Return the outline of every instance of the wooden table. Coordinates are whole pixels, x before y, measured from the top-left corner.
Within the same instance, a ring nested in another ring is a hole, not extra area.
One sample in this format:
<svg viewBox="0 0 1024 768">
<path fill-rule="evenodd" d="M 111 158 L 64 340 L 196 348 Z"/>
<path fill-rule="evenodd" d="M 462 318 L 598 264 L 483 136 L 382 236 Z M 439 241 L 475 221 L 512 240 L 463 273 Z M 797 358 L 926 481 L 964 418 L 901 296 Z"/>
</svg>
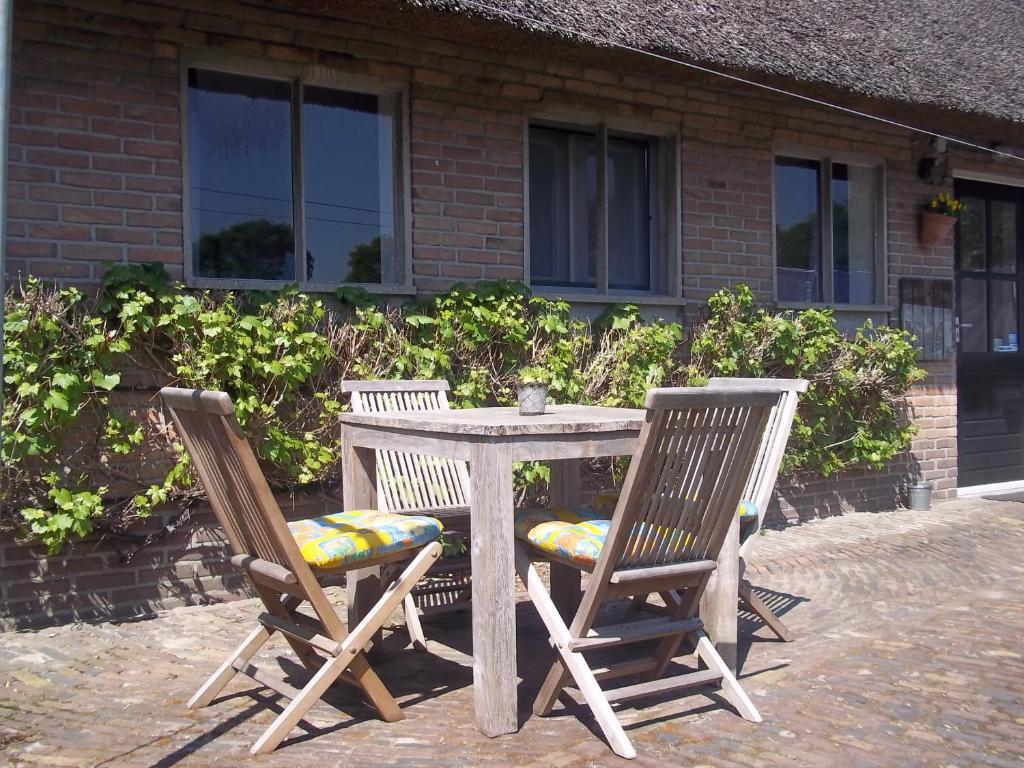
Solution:
<svg viewBox="0 0 1024 768">
<path fill-rule="evenodd" d="M 514 732 L 518 729 L 515 606 L 512 461 L 551 461 L 551 503 L 572 505 L 579 500 L 579 459 L 632 454 L 645 415 L 641 410 L 556 404 L 541 416 L 520 416 L 516 408 L 459 409 L 446 412 L 410 412 L 342 415 L 343 493 L 345 510 L 375 506 L 375 449 L 390 449 L 468 461 L 470 466 L 473 655 L 476 726 L 488 737 Z M 702 612 L 707 628 L 726 660 L 735 665 L 738 562 L 738 517 L 720 557 L 720 573 L 709 587 Z M 349 575 L 349 622 L 352 627 L 380 593 L 379 573 L 366 569 Z M 569 610 L 579 595 L 579 571 L 565 567 L 552 570 L 552 594 L 560 609 Z"/>
</svg>

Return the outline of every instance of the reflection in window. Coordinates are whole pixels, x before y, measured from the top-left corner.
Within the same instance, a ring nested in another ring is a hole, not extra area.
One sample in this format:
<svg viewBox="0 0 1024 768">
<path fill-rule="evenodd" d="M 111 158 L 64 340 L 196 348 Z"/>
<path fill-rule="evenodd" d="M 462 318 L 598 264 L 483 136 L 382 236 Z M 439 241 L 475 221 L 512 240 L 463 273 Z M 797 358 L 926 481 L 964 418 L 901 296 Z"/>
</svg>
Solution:
<svg viewBox="0 0 1024 768">
<path fill-rule="evenodd" d="M 878 303 L 880 248 L 879 230 L 881 173 L 880 167 L 862 166 L 831 161 L 776 157 L 774 169 L 775 237 L 777 260 L 777 297 L 782 301 L 813 303 L 818 302 L 867 305 Z M 826 246 L 828 233 L 831 237 L 831 247 Z"/>
<path fill-rule="evenodd" d="M 646 291 L 651 289 L 652 269 L 650 247 L 651 217 L 650 208 L 650 151 L 649 142 L 618 138 L 608 138 L 608 186 L 609 288 L 615 289 Z"/>
<path fill-rule="evenodd" d="M 777 158 L 775 165 L 775 200 L 778 297 L 783 300 L 803 302 L 816 302 L 821 300 L 821 269 L 822 253 L 820 207 L 820 163 L 816 161 L 786 158 Z"/>
<path fill-rule="evenodd" d="M 403 282 L 397 243 L 396 187 L 397 97 L 390 95 L 365 94 L 280 80 L 189 69 L 189 176 L 193 272 L 197 277 L 283 281 L 305 280 L 330 285 L 346 282 L 395 284 Z M 302 221 L 295 221 L 297 174 L 292 162 L 297 142 L 302 165 Z M 304 243 L 304 259 L 295 263 L 296 239 Z M 292 116 L 301 108 L 301 137 Z"/>
<path fill-rule="evenodd" d="M 291 280 L 295 277 L 293 220 L 290 105 L 291 86 L 288 82 L 252 78 L 229 74 L 189 70 L 190 206 L 192 255 L 195 275 L 203 277 Z"/>
<path fill-rule="evenodd" d="M 961 324 L 960 328 L 961 350 L 965 352 L 983 352 L 988 350 L 987 322 L 987 281 L 983 279 L 962 278 L 960 288 Z"/>
<path fill-rule="evenodd" d="M 962 201 L 966 206 L 959 220 L 959 243 L 960 265 L 961 270 L 978 271 L 986 270 L 985 245 L 986 213 L 986 203 L 984 199 L 964 197 Z"/>
<path fill-rule="evenodd" d="M 1017 322 L 1018 313 L 1017 298 L 1017 286 L 1015 280 L 997 279 L 992 279 L 989 284 L 991 307 L 991 324 L 990 337 L 991 351 L 996 352 L 1017 352 L 1019 344 Z"/>
<path fill-rule="evenodd" d="M 990 271 L 1011 274 L 1016 272 L 1017 266 L 1017 242 L 1016 221 L 1017 207 L 1013 202 L 1002 200 L 990 200 L 991 233 Z"/>
<path fill-rule="evenodd" d="M 832 163 L 833 250 L 833 300 L 838 303 L 871 304 L 875 302 L 876 271 L 876 200 L 877 178 L 875 168 Z"/>
<path fill-rule="evenodd" d="M 305 215 L 305 238 L 308 280 L 327 283 L 354 282 L 362 283 L 399 282 L 396 272 L 395 211 L 394 129 L 395 109 L 394 98 L 306 86 L 303 90 L 302 126 L 303 134 L 303 172 Z"/>
<path fill-rule="evenodd" d="M 607 137 L 607 154 L 598 151 L 598 131 L 532 126 L 529 132 L 530 278 L 533 285 L 597 290 L 600 264 L 606 268 L 608 290 L 651 292 L 663 290 L 662 267 L 655 237 L 659 220 L 655 166 L 656 140 L 618 135 Z M 602 249 L 598 235 L 601 224 L 600 206 L 607 210 L 607 242 Z M 602 166 L 605 172 L 607 201 L 599 200 L 598 179 Z"/>
<path fill-rule="evenodd" d="M 535 285 L 586 288 L 596 288 L 597 222 L 597 176 L 596 139 L 594 135 L 581 132 L 534 127 L 530 131 L 530 196 L 531 280 Z"/>
</svg>

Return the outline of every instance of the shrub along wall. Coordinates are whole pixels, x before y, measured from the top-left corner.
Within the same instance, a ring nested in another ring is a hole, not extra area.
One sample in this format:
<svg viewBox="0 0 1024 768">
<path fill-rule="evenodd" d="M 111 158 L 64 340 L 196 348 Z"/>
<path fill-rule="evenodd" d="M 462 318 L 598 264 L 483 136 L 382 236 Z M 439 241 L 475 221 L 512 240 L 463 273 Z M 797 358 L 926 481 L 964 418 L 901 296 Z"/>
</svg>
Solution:
<svg viewBox="0 0 1024 768">
<path fill-rule="evenodd" d="M 169 554 L 196 530 L 208 531 L 210 520 L 187 459 L 156 403 L 156 389 L 165 384 L 226 390 L 276 492 L 306 499 L 296 509 L 315 512 L 332 504 L 340 476 L 337 419 L 341 410 L 340 383 L 344 378 L 445 378 L 451 382 L 455 407 L 514 403 L 514 378 L 526 366 L 542 371 L 554 401 L 639 406 L 650 386 L 701 383 L 711 375 L 800 376 L 810 379 L 784 471 L 806 481 L 859 467 L 880 468 L 906 450 L 914 429 L 906 417 L 904 395 L 921 375 L 912 343 L 900 330 L 867 326 L 850 339 L 837 330 L 831 312 L 818 310 L 779 314 L 756 307 L 746 287 L 716 294 L 688 337 L 678 322 L 642 322 L 636 306 L 615 306 L 591 324 L 573 317 L 566 302 L 533 297 L 521 283 L 495 282 L 464 286 L 395 309 L 376 305 L 366 293 L 343 288 L 331 302 L 290 290 L 274 293 L 191 292 L 169 283 L 160 266 L 113 268 L 95 299 L 33 281 L 11 291 L 7 299 L 0 525 L 9 541 L 0 568 L 8 576 L 48 553 L 52 557 L 20 586 L 9 579 L 3 597 L 7 625 L 33 613 L 61 616 L 103 614 L 177 597 L 158 590 L 147 597 L 134 572 L 120 601 L 116 576 L 147 560 L 146 549 L 163 552 L 150 567 L 216 580 L 215 567 L 200 556 L 203 574 Z M 547 469 L 540 464 L 517 468 L 517 485 L 523 495 L 543 496 Z M 77 558 L 57 560 L 70 546 L 104 562 L 95 579 L 72 579 Z M 594 462 L 592 484 L 612 484 L 620 464 Z M 89 591 L 104 584 L 102 601 Z M 214 590 L 218 599 L 239 587 Z"/>
</svg>

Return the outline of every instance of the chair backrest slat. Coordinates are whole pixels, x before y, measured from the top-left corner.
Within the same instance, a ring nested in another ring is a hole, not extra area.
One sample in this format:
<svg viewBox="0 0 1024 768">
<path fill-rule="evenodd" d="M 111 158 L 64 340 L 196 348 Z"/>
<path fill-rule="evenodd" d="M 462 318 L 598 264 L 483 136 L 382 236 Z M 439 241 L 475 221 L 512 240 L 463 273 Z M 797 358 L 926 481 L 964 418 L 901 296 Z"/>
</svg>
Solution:
<svg viewBox="0 0 1024 768">
<path fill-rule="evenodd" d="M 225 532 L 234 555 L 260 558 L 284 567 L 296 576 L 295 590 L 308 601 L 330 636 L 339 640 L 345 636 L 345 629 L 291 535 L 281 511 L 252 450 L 239 427 L 230 398 L 227 393 L 167 387 L 161 390 L 161 395 L 208 496 L 211 507 Z M 279 607 L 267 605 L 272 611 Z"/>
<path fill-rule="evenodd" d="M 465 463 L 427 455 L 397 451 L 379 450 L 377 456 L 378 503 L 382 510 L 401 512 L 464 510 L 468 505 L 468 471 Z M 444 411 L 451 409 L 447 398 L 448 382 L 441 380 L 424 380 L 402 381 L 379 380 L 375 381 L 344 381 L 341 390 L 351 394 L 352 412 L 361 413 Z"/>
<path fill-rule="evenodd" d="M 744 488 L 742 498 L 755 504 L 758 511 L 757 528 L 761 526 L 773 496 L 779 472 L 799 402 L 799 396 L 807 391 L 809 383 L 805 379 L 743 378 L 711 378 L 707 388 L 723 390 L 755 390 L 775 393 L 779 400 L 772 411 L 753 466 Z M 741 547 L 741 555 L 746 556 L 754 539 L 756 529 L 751 531 Z"/>
<path fill-rule="evenodd" d="M 594 577 L 609 576 L 609 570 L 650 567 L 717 558 L 752 467 L 772 408 L 778 402 L 774 393 L 758 391 L 716 391 L 705 387 L 652 390 L 648 395 L 646 420 Z"/>
</svg>

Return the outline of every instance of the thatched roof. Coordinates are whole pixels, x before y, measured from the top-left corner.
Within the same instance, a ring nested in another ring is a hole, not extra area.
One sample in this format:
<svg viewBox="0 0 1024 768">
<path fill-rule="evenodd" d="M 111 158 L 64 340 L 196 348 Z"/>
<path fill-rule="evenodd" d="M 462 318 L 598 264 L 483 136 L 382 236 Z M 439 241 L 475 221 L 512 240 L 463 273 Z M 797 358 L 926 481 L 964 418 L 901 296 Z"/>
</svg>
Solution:
<svg viewBox="0 0 1024 768">
<path fill-rule="evenodd" d="M 836 87 L 865 96 L 949 109 L 1024 123 L 1024 2 L 1020 0 L 669 0 L 479 0 L 493 11 L 462 0 L 405 0 L 409 4 L 480 18 L 549 35 L 563 36 L 592 47 L 595 38 L 723 68 Z M 562 33 L 520 17 L 526 17 L 566 29 Z"/>
</svg>

